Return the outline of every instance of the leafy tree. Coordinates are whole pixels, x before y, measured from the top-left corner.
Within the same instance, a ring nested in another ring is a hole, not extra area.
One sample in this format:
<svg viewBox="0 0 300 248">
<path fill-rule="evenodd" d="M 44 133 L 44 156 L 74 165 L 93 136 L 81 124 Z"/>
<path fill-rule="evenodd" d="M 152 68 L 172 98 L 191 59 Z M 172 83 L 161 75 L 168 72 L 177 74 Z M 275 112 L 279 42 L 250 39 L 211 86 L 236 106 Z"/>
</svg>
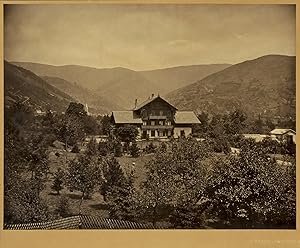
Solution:
<svg viewBox="0 0 300 248">
<path fill-rule="evenodd" d="M 89 197 L 96 187 L 98 185 L 101 183 L 101 171 L 97 161 L 93 157 L 86 155 L 81 155 L 75 160 L 71 161 L 68 167 L 67 173 L 66 177 L 69 189 L 72 190 L 79 190 L 82 194 L 82 199 Z"/>
<path fill-rule="evenodd" d="M 87 147 L 87 148 L 85 152 L 85 153 L 90 156 L 94 156 L 98 154 L 98 145 L 95 138 L 93 138 L 88 142 Z"/>
<path fill-rule="evenodd" d="M 200 122 L 200 124 L 197 124 L 193 125 L 193 134 L 196 136 L 201 135 L 199 136 L 203 136 L 203 134 L 207 133 L 207 132 L 209 128 L 209 117 L 208 113 L 204 112 L 202 112 L 197 116 Z"/>
<path fill-rule="evenodd" d="M 96 120 L 93 116 L 86 116 L 84 119 L 84 121 L 85 133 L 89 135 L 95 135 L 99 133 L 99 126 Z"/>
<path fill-rule="evenodd" d="M 122 155 L 122 145 L 120 141 L 116 140 L 114 143 L 114 156 L 119 157 L 123 156 Z"/>
<path fill-rule="evenodd" d="M 241 133 L 241 132 L 245 126 L 245 122 L 247 119 L 247 117 L 245 113 L 240 110 L 236 110 L 232 112 L 231 111 L 228 115 L 224 115 L 223 118 L 224 126 L 226 135 L 227 134 L 232 135 Z"/>
<path fill-rule="evenodd" d="M 80 117 L 73 115 L 65 115 L 63 119 L 62 119 L 58 129 L 58 134 L 60 138 L 60 140 L 64 142 L 67 150 L 68 146 L 69 145 L 74 145 L 78 142 L 82 141 L 85 137 L 85 133 L 83 121 Z"/>
<path fill-rule="evenodd" d="M 260 144 L 262 148 L 265 152 L 265 153 L 274 154 L 279 154 L 283 152 L 283 148 L 281 143 L 280 143 L 276 140 L 271 139 L 270 137 L 265 137 L 260 143 Z"/>
<path fill-rule="evenodd" d="M 45 202 L 42 199 L 39 194 L 39 185 L 36 181 L 31 179 L 29 180 L 25 180 L 19 179 L 18 183 L 14 185 L 11 189 L 10 193 L 5 195 L 4 199 L 5 211 L 5 223 L 30 223 L 49 220 L 50 215 L 48 209 Z"/>
<path fill-rule="evenodd" d="M 130 153 L 132 157 L 139 157 L 140 153 L 140 150 L 138 146 L 137 145 L 136 141 L 133 141 L 131 146 L 130 147 Z"/>
<path fill-rule="evenodd" d="M 87 117 L 87 113 L 86 112 L 83 104 L 74 102 L 71 102 L 68 107 L 65 114 L 68 116 Z"/>
<path fill-rule="evenodd" d="M 98 151 L 100 156 L 106 156 L 109 152 L 109 148 L 107 142 L 99 142 L 98 147 Z"/>
<path fill-rule="evenodd" d="M 74 145 L 78 142 L 82 141 L 84 138 L 86 134 L 86 130 L 85 123 L 87 116 L 87 114 L 82 104 L 78 103 L 71 102 L 68 107 L 65 114 L 62 119 L 61 119 L 57 129 L 58 136 L 65 144 L 66 150 L 69 144 L 70 145 Z"/>
<path fill-rule="evenodd" d="M 30 220 L 34 221 L 36 217 L 32 216 L 35 210 L 38 220 L 45 220 L 48 215 L 44 202 L 40 198 L 39 194 L 44 187 L 44 183 L 49 169 L 47 149 L 51 142 L 51 137 L 53 131 L 50 127 L 53 123 L 53 118 L 49 114 L 45 117 L 35 117 L 31 108 L 25 104 L 17 103 L 10 108 L 5 108 L 5 157 L 4 170 L 5 176 L 4 181 L 5 185 L 4 196 L 6 200 L 6 206 L 5 211 L 6 221 L 19 222 Z M 31 173 L 31 180 L 25 179 L 30 171 Z M 19 185 L 24 183 L 24 189 Z M 26 212 L 23 217 L 20 215 Z M 21 201 L 23 196 L 24 202 Z M 23 204 L 23 206 L 18 205 Z"/>
<path fill-rule="evenodd" d="M 64 194 L 63 196 L 59 198 L 57 205 L 57 209 L 56 210 L 60 216 L 64 218 L 69 216 L 71 215 L 69 199 Z"/>
<path fill-rule="evenodd" d="M 101 123 L 102 129 L 102 133 L 105 135 L 110 135 L 110 132 L 112 128 L 111 118 L 107 115 L 106 115 L 102 117 Z"/>
<path fill-rule="evenodd" d="M 204 213 L 205 210 L 207 210 L 210 203 L 208 200 L 205 205 L 204 202 L 202 205 L 194 204 L 190 204 L 187 202 L 177 206 L 174 208 L 172 213 L 170 216 L 170 221 L 172 224 L 173 228 L 187 229 L 193 229 L 206 228 L 207 218 L 207 217 Z"/>
<path fill-rule="evenodd" d="M 71 152 L 74 153 L 79 153 L 80 151 L 80 150 L 77 144 L 75 144 L 72 149 Z"/>
<path fill-rule="evenodd" d="M 276 126 L 270 118 L 269 117 L 266 121 L 266 125 L 269 129 L 270 132 L 272 130 L 275 129 Z"/>
<path fill-rule="evenodd" d="M 126 178 L 123 174 L 123 183 L 119 185 L 115 185 L 111 187 L 108 188 L 107 195 L 107 199 L 110 206 L 110 218 L 116 219 L 127 220 L 131 221 L 135 219 L 135 204 L 133 196 L 134 196 L 134 191 L 133 182 L 130 178 Z"/>
<path fill-rule="evenodd" d="M 55 174 L 54 176 L 54 180 L 52 185 L 51 188 L 52 190 L 56 191 L 58 195 L 60 194 L 60 190 L 64 189 L 63 188 L 64 179 L 65 175 L 62 169 L 61 171 L 61 168 L 58 168 L 58 169 Z"/>
<path fill-rule="evenodd" d="M 138 134 L 138 131 L 136 126 L 128 125 L 129 126 L 120 127 L 116 129 L 116 135 L 118 138 L 119 139 L 124 142 L 129 143 L 135 140 Z"/>
<path fill-rule="evenodd" d="M 134 214 L 135 206 L 133 195 L 134 197 L 133 177 L 132 173 L 126 177 L 120 165 L 114 157 L 102 157 L 101 162 L 103 169 L 104 181 L 101 187 L 101 193 L 104 199 L 110 206 L 110 218 L 116 219 L 129 220 L 133 220 L 135 216 Z"/>
<path fill-rule="evenodd" d="M 126 182 L 123 171 L 122 170 L 120 165 L 117 160 L 113 157 L 103 157 L 101 161 L 103 174 L 104 176 L 104 181 L 101 186 L 101 193 L 103 196 L 105 201 L 107 200 L 107 196 L 109 189 L 115 186 L 118 187 L 122 187 Z"/>
<path fill-rule="evenodd" d="M 147 171 L 146 175 L 146 179 L 142 184 L 142 190 L 140 202 L 145 210 L 144 214 L 146 218 L 151 218 L 154 225 L 161 217 L 160 210 L 169 206 L 169 208 L 178 208 L 181 206 L 189 206 L 189 209 L 194 209 L 195 206 L 203 196 L 204 188 L 206 183 L 208 172 L 208 167 L 205 161 L 210 155 L 210 149 L 207 144 L 198 142 L 193 139 L 189 138 L 172 141 L 166 151 L 156 150 L 155 157 L 146 166 Z M 170 219 L 176 219 L 171 217 L 175 212 L 169 210 Z"/>
<path fill-rule="evenodd" d="M 156 149 L 156 146 L 151 142 L 147 147 L 146 145 L 146 149 L 145 149 L 147 153 L 154 153 Z"/>
<path fill-rule="evenodd" d="M 275 160 L 269 158 L 263 149 L 253 142 L 249 142 L 242 145 L 240 157 L 230 156 L 224 161 L 220 161 L 214 164 L 213 172 L 208 189 L 208 197 L 213 203 L 212 214 L 219 218 L 219 222 L 223 227 L 246 228 L 260 228 L 286 226 L 292 227 L 295 226 L 295 182 L 294 165 L 288 166 L 279 165 Z"/>
</svg>

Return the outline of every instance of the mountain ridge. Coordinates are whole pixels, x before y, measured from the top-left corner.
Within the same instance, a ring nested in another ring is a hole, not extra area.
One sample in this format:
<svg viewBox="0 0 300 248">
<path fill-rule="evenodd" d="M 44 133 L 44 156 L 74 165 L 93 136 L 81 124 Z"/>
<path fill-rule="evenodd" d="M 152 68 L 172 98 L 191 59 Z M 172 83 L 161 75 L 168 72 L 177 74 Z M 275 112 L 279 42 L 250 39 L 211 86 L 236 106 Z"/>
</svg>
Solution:
<svg viewBox="0 0 300 248">
<path fill-rule="evenodd" d="M 204 110 L 210 112 L 222 112 L 229 109 L 238 108 L 242 108 L 250 115 L 262 113 L 271 115 L 274 114 L 285 114 L 293 115 L 295 112 L 295 89 L 296 85 L 295 76 L 295 56 L 277 55 L 266 55 L 255 59 L 242 62 L 210 75 L 189 85 L 168 93 L 166 97 L 170 102 L 176 105 L 181 109 L 190 109 L 199 112 Z"/>
<path fill-rule="evenodd" d="M 136 98 L 143 100 L 153 93 L 159 93 L 163 95 L 172 90 L 188 84 L 211 73 L 222 69 L 229 65 L 203 65 L 179 66 L 172 68 L 166 68 L 148 71 L 136 71 L 122 67 L 108 68 L 92 68 L 84 66 L 72 65 L 55 66 L 29 62 L 12 62 L 15 64 L 32 71 L 40 76 L 57 77 L 72 83 L 76 82 L 83 87 L 93 91 L 102 96 L 106 96 L 113 101 L 116 105 L 123 106 L 123 108 L 131 108 L 133 105 Z"/>
</svg>

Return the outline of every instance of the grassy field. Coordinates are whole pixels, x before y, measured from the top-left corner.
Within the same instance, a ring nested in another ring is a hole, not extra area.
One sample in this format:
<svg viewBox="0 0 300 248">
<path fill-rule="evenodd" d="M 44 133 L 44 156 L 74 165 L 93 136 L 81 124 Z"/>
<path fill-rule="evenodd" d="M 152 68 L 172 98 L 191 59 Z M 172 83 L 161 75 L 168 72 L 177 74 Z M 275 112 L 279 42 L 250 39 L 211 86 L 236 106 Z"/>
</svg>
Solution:
<svg viewBox="0 0 300 248">
<path fill-rule="evenodd" d="M 76 153 L 67 152 L 61 149 L 56 148 L 52 148 L 49 154 L 49 158 L 50 172 L 47 178 L 45 185 L 45 189 L 41 193 L 41 197 L 46 200 L 48 206 L 51 213 L 56 213 L 58 207 L 58 203 L 61 197 L 67 197 L 69 203 L 70 209 L 70 213 L 73 215 L 79 214 L 79 207 L 81 199 L 81 193 L 77 191 L 72 192 L 65 188 L 61 190 L 60 195 L 57 195 L 51 188 L 54 173 L 56 172 L 58 168 L 66 169 L 68 162 L 76 157 Z M 135 185 L 138 186 L 145 177 L 145 164 L 154 156 L 150 154 L 151 155 L 146 155 L 135 158 L 130 157 L 126 156 L 116 158 L 124 170 L 125 174 L 127 174 L 134 170 L 135 179 Z M 108 217 L 109 212 L 107 203 L 104 201 L 102 196 L 99 192 L 99 188 L 98 187 L 92 195 L 90 199 L 84 199 L 81 206 L 81 213 L 88 215 L 100 216 L 104 218 Z"/>
</svg>

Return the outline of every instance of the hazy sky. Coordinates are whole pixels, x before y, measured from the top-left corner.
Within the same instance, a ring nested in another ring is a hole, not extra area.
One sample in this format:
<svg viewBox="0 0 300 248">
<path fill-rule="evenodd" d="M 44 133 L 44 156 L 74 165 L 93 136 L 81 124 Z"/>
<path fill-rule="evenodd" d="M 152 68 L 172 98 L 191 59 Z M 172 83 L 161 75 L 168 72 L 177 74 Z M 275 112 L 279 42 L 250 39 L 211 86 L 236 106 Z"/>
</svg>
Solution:
<svg viewBox="0 0 300 248">
<path fill-rule="evenodd" d="M 236 63 L 268 54 L 280 54 L 295 55 L 295 7 L 291 5 L 132 5 L 79 4 L 75 5 L 10 5 L 5 7 L 5 59 L 12 61 L 25 61 L 45 63 L 54 65 L 75 64 L 97 67 L 124 67 L 137 70 L 160 68 L 181 65 L 216 63 Z"/>
</svg>

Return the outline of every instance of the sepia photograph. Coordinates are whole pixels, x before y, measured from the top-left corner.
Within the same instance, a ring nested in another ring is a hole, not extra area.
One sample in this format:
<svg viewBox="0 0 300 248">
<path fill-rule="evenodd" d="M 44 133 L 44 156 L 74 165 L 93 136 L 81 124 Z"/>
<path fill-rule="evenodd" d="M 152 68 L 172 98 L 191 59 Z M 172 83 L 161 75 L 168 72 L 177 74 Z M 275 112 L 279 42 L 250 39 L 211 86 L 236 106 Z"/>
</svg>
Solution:
<svg viewBox="0 0 300 248">
<path fill-rule="evenodd" d="M 296 4 L 125 4 L 96 3 L 60 4 L 10 4 L 3 6 L 4 22 L 4 165 L 3 230 L 134 229 L 179 229 L 224 230 L 241 229 L 296 230 Z"/>
</svg>

